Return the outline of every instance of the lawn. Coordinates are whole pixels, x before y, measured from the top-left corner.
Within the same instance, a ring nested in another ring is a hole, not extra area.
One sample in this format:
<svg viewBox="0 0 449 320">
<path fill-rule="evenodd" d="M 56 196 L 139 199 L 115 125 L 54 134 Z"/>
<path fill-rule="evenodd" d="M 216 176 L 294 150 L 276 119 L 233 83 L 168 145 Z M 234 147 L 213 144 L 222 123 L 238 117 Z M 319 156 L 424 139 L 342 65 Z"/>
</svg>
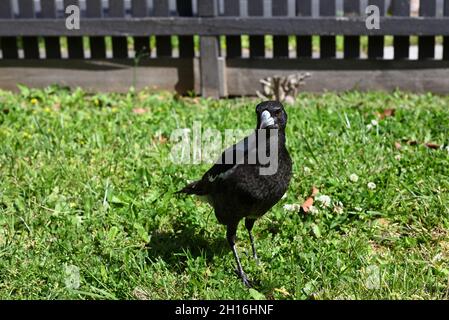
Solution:
<svg viewBox="0 0 449 320">
<path fill-rule="evenodd" d="M 234 259 L 225 239 L 225 227 L 218 224 L 210 207 L 196 198 L 172 195 L 187 182 L 200 177 L 210 164 L 175 164 L 169 158 L 174 142 L 170 138 L 175 128 L 192 128 L 194 121 L 201 121 L 202 129 L 250 129 L 255 127 L 255 99 L 210 100 L 143 91 L 124 94 L 88 94 L 82 91 L 53 87 L 38 91 L 22 87 L 19 95 L 0 90 L 0 299 L 61 299 L 258 299 L 431 299 L 448 297 L 449 263 L 449 143 L 449 96 L 421 95 L 399 92 L 300 94 L 296 104 L 288 107 L 287 144 L 294 162 L 294 175 L 285 198 L 256 224 L 254 233 L 261 264 L 257 265 L 250 257 L 251 250 L 247 234 L 241 223 L 238 234 L 238 247 L 244 269 L 256 285 L 249 291 L 234 273 Z M 310 194 L 313 185 L 320 190 L 312 209 L 305 213 L 296 210 Z"/>
</svg>

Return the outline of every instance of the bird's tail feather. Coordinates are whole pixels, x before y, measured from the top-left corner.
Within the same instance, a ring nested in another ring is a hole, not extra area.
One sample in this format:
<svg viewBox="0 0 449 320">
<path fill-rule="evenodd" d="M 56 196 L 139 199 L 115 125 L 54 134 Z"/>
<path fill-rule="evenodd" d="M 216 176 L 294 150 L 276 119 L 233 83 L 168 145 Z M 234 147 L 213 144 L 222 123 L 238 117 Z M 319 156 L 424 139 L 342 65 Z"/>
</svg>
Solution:
<svg viewBox="0 0 449 320">
<path fill-rule="evenodd" d="M 201 195 L 205 195 L 206 193 L 202 190 L 200 182 L 202 181 L 200 180 L 201 181 L 196 181 L 189 184 L 182 189 L 174 193 L 177 194 L 183 193 L 188 194 Z"/>
</svg>

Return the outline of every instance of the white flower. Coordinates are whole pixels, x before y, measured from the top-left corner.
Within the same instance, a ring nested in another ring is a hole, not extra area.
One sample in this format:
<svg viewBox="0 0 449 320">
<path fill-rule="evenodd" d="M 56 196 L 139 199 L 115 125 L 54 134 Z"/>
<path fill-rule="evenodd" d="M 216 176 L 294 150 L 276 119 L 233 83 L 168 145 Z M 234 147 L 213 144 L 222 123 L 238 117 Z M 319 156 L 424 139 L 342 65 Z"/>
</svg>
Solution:
<svg viewBox="0 0 449 320">
<path fill-rule="evenodd" d="M 361 212 L 363 209 L 359 207 L 355 207 L 354 209 L 359 212 Z"/>
<path fill-rule="evenodd" d="M 311 171 L 312 170 L 308 167 L 304 167 L 303 169 L 305 174 L 309 174 Z"/>
<path fill-rule="evenodd" d="M 372 129 L 372 125 L 370 124 L 369 123 L 366 127 L 368 131 Z"/>
<path fill-rule="evenodd" d="M 321 195 L 317 197 L 316 196 L 316 200 L 319 202 L 321 202 L 321 204 L 323 207 L 327 207 L 329 206 L 331 202 L 331 198 L 329 196 L 325 195 Z"/>
<path fill-rule="evenodd" d="M 367 185 L 368 188 L 372 190 L 376 189 L 376 184 L 372 182 L 369 182 Z"/>
<path fill-rule="evenodd" d="M 284 210 L 288 211 L 292 211 L 295 212 L 300 210 L 300 205 L 298 204 L 286 204 L 283 206 Z"/>
<path fill-rule="evenodd" d="M 350 181 L 355 182 L 357 182 L 359 178 L 356 174 L 351 174 L 349 177 Z"/>
<path fill-rule="evenodd" d="M 318 209 L 314 206 L 313 205 L 309 207 L 309 213 L 312 214 L 316 214 L 318 213 Z"/>
<path fill-rule="evenodd" d="M 374 126 L 378 126 L 378 121 L 373 119 L 372 121 L 371 119 L 371 125 Z"/>
<path fill-rule="evenodd" d="M 399 154 L 395 156 L 395 158 L 397 161 L 401 160 L 401 155 Z"/>
<path fill-rule="evenodd" d="M 284 194 L 281 199 L 283 200 L 287 198 L 287 193 L 284 193 Z"/>
</svg>

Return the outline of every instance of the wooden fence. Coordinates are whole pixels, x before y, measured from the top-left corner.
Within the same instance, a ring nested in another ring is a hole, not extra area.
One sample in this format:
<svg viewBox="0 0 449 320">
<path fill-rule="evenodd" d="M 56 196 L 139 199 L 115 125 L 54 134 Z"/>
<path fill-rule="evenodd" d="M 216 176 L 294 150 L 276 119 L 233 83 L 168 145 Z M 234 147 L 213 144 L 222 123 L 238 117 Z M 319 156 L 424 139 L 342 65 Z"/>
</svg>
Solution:
<svg viewBox="0 0 449 320">
<path fill-rule="evenodd" d="M 181 93 L 195 92 L 212 97 L 243 95 L 253 95 L 260 87 L 260 79 L 275 75 L 287 75 L 306 70 L 312 74 L 303 89 L 311 91 L 359 89 L 364 90 L 391 90 L 397 88 L 414 91 L 449 92 L 449 0 L 420 0 L 419 17 L 410 16 L 410 0 L 244 0 L 127 0 L 62 0 L 0 0 L 0 88 L 14 90 L 17 83 L 40 87 L 56 83 L 73 87 L 78 86 L 94 91 L 125 91 L 130 87 L 175 90 Z M 82 9 L 79 29 L 70 30 L 66 26 L 65 7 L 76 4 Z M 380 29 L 366 28 L 366 5 L 376 5 L 380 10 Z"/>
</svg>

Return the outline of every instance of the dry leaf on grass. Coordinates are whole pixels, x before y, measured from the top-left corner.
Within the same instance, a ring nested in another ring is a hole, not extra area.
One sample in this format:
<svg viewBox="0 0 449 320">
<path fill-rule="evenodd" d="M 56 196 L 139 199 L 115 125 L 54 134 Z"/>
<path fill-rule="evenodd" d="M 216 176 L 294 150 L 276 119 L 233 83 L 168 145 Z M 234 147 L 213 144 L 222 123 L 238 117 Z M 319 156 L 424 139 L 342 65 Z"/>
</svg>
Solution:
<svg viewBox="0 0 449 320">
<path fill-rule="evenodd" d="M 318 194 L 319 190 L 314 186 L 312 188 L 311 194 L 301 206 L 299 212 L 304 214 L 309 212 L 311 206 L 313 205 L 314 201 L 314 197 Z"/>
<path fill-rule="evenodd" d="M 135 108 L 132 110 L 134 114 L 143 114 L 147 112 L 148 112 L 148 110 L 143 108 Z"/>
<path fill-rule="evenodd" d="M 381 119 L 383 119 L 387 117 L 393 117 L 395 115 L 395 111 L 397 110 L 391 108 L 389 109 L 382 110 L 384 111 L 380 113 L 377 113 L 378 117 Z"/>
</svg>

